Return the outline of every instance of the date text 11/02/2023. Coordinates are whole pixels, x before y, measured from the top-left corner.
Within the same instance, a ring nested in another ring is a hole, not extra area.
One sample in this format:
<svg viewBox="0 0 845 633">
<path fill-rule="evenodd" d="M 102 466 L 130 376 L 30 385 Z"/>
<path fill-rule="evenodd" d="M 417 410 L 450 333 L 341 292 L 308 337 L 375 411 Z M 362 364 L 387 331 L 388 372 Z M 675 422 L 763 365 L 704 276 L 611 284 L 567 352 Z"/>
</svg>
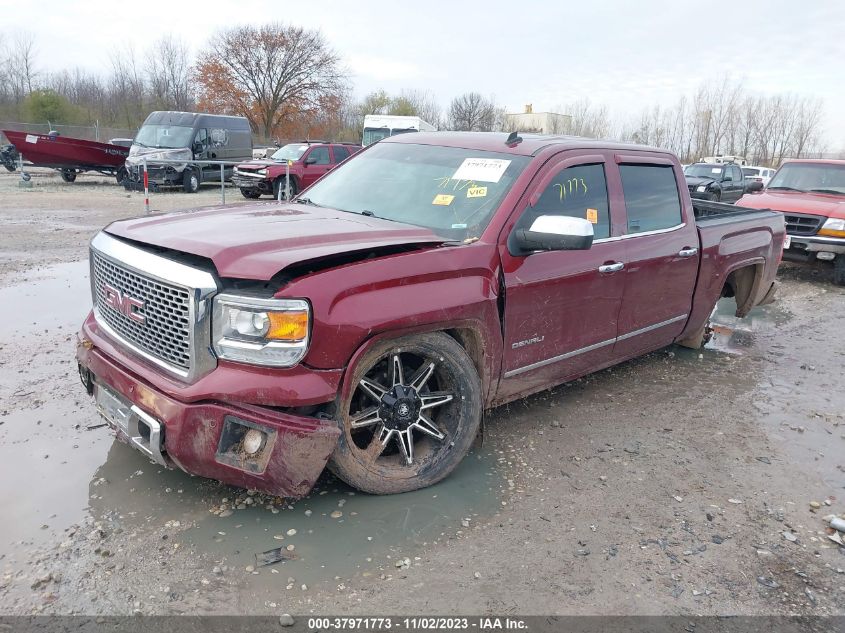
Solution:
<svg viewBox="0 0 845 633">
<path fill-rule="evenodd" d="M 308 619 L 308 628 L 320 630 L 349 630 L 353 631 L 370 630 L 389 630 L 394 629 L 435 631 L 456 630 L 527 630 L 528 626 L 524 620 L 519 618 L 486 616 L 474 618 L 470 617 L 440 617 L 410 616 L 401 618 L 379 617 L 320 617 Z"/>
</svg>

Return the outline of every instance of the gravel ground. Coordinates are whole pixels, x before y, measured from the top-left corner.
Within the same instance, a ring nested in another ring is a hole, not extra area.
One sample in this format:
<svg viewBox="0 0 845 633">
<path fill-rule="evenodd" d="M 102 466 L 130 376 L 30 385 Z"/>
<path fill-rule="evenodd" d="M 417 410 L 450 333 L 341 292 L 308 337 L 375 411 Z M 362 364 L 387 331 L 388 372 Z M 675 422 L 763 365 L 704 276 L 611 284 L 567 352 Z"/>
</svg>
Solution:
<svg viewBox="0 0 845 633">
<path fill-rule="evenodd" d="M 739 323 L 720 305 L 716 338 L 702 353 L 673 347 L 489 412 L 483 440 L 456 474 L 434 488 L 407 495 L 380 498 L 355 493 L 327 475 L 311 496 L 293 505 L 154 466 L 103 429 L 75 374 L 73 334 L 89 306 L 85 258 L 88 239 L 109 220 L 143 213 L 143 196 L 124 192 L 106 179 L 83 176 L 71 186 L 48 174 L 37 176 L 33 190 L 18 189 L 15 174 L 0 176 L 0 306 L 0 346 L 0 503 L 6 516 L 0 531 L 0 613 L 168 614 L 173 613 L 256 613 L 741 614 L 845 614 L 845 549 L 828 539 L 823 516 L 845 513 L 845 349 L 840 341 L 845 319 L 845 290 L 831 286 L 829 269 L 784 265 L 779 301 Z M 178 193 L 153 195 L 154 209 L 174 209 L 218 203 L 220 191 L 211 187 L 194 196 Z M 291 545 L 292 560 L 256 568 L 254 553 Z"/>
</svg>

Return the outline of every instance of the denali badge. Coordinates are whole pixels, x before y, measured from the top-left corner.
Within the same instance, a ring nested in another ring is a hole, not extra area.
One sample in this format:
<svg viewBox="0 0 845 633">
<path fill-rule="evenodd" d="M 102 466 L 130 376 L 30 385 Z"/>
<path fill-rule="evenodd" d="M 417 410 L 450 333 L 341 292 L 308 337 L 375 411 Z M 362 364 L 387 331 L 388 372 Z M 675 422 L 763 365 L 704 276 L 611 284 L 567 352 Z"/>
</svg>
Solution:
<svg viewBox="0 0 845 633">
<path fill-rule="evenodd" d="M 525 346 L 542 342 L 544 340 L 544 336 L 535 336 L 535 337 L 528 339 L 516 342 L 512 344 L 512 349 L 517 349 Z"/>
<path fill-rule="evenodd" d="M 124 295 L 117 289 L 107 284 L 103 284 L 102 288 L 104 295 L 105 303 L 116 311 L 121 313 L 131 320 L 142 325 L 145 321 L 145 316 L 139 312 L 144 308 L 145 302 L 140 300 Z"/>
</svg>

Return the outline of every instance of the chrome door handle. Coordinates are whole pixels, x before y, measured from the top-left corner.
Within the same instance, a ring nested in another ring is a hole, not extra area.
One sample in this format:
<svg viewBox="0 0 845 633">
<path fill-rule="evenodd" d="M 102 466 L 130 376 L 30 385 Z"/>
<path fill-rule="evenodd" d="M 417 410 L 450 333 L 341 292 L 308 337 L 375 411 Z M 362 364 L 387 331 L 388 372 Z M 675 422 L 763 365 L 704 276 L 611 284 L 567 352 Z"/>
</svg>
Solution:
<svg viewBox="0 0 845 633">
<path fill-rule="evenodd" d="M 618 272 L 624 268 L 624 263 L 620 262 L 615 262 L 617 263 L 603 265 L 598 268 L 599 272 L 604 274 Z"/>
<path fill-rule="evenodd" d="M 696 246 L 691 248 L 685 248 L 679 251 L 678 256 L 686 258 L 694 256 L 698 253 L 698 249 Z"/>
</svg>

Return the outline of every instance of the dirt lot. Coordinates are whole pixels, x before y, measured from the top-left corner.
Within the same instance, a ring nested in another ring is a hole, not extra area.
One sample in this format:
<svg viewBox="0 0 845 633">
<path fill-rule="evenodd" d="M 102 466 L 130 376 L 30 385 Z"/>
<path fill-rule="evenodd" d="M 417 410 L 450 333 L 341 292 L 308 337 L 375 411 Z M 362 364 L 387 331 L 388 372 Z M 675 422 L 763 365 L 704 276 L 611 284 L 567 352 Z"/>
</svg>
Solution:
<svg viewBox="0 0 845 633">
<path fill-rule="evenodd" d="M 845 549 L 827 539 L 823 515 L 845 513 L 845 291 L 829 285 L 829 270 L 785 265 L 779 301 L 740 323 L 720 304 L 715 341 L 701 353 L 673 347 L 489 413 L 483 441 L 453 476 L 431 489 L 394 497 L 362 496 L 327 476 L 310 497 L 291 505 L 158 467 L 118 441 L 102 425 L 76 376 L 73 334 L 90 306 L 85 258 L 88 238 L 111 219 L 143 213 L 143 195 L 126 193 L 105 179 L 82 177 L 70 186 L 49 175 L 38 176 L 32 190 L 18 190 L 16 175 L 0 175 L 0 505 L 0 613 L 120 614 L 221 613 L 776 614 L 845 614 Z M 219 191 L 211 186 L 196 196 L 179 193 L 153 195 L 153 209 L 174 209 L 219 202 Z M 254 553 L 292 544 L 297 559 L 255 569 Z M 220 512 L 222 500 L 243 509 Z M 242 202 L 237 192 L 228 191 L 229 201 Z"/>
</svg>

